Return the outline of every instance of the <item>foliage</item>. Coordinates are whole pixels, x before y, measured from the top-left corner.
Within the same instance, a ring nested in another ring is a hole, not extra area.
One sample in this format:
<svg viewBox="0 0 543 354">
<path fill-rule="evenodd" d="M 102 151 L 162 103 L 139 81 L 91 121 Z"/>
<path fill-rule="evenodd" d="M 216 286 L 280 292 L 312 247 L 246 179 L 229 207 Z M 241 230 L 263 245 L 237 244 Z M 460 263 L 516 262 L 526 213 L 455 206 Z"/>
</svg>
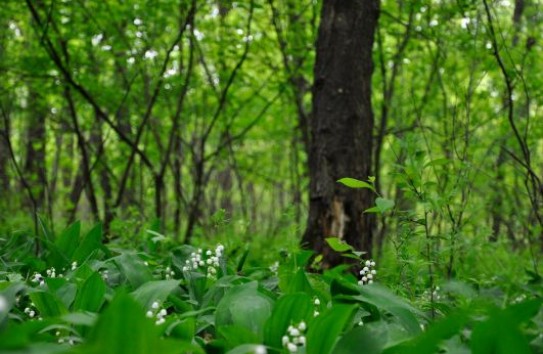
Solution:
<svg viewBox="0 0 543 354">
<path fill-rule="evenodd" d="M 543 215 L 542 208 L 543 125 L 540 120 L 543 92 L 540 33 L 543 23 L 540 3 L 526 0 L 382 0 L 373 56 L 372 103 L 375 119 L 371 171 L 358 171 L 325 188 L 362 188 L 375 197 L 375 205 L 364 212 L 376 217 L 374 248 L 361 250 L 332 234 L 320 241 L 342 256 L 346 265 L 324 270 L 322 255 L 298 249 L 309 203 L 307 169 L 311 133 L 305 129 L 311 116 L 314 52 L 322 0 L 172 0 L 150 1 L 4 0 L 0 9 L 0 331 L 0 353 L 270 353 L 294 351 L 311 353 L 543 353 L 542 276 Z M 349 155 L 351 146 L 345 144 L 340 150 Z"/>
<path fill-rule="evenodd" d="M 393 290 L 381 284 L 362 284 L 344 267 L 328 270 L 321 274 L 307 274 L 307 252 L 292 251 L 284 255 L 276 268 L 238 266 L 234 252 L 221 246 L 208 250 L 182 246 L 167 252 L 128 252 L 118 247 L 95 244 L 86 251 L 87 256 L 82 262 L 72 261 L 76 255 L 58 247 L 59 242 L 49 242 L 44 251 L 44 259 L 59 260 L 48 256 L 59 256 L 66 261 L 56 268 L 44 263 L 34 263 L 30 253 L 20 262 L 8 264 L 2 271 L 0 282 L 0 351 L 8 353 L 28 352 L 53 353 L 145 353 L 158 350 L 162 353 L 263 353 L 267 352 L 356 353 L 365 348 L 371 353 L 433 353 L 439 350 L 486 352 L 530 352 L 543 350 L 540 333 L 543 316 L 542 282 L 523 284 L 524 296 L 510 300 L 515 292 L 499 297 L 484 295 L 489 292 L 496 293 L 497 288 L 474 288 L 467 282 L 445 283 L 439 297 L 435 297 L 430 305 L 436 312 L 418 308 L 417 302 L 395 295 Z M 79 238 L 77 222 L 57 235 L 49 235 L 53 240 L 67 242 L 67 237 Z M 102 229 L 99 225 L 90 231 L 90 236 Z M 212 271 L 218 263 L 220 271 Z"/>
</svg>

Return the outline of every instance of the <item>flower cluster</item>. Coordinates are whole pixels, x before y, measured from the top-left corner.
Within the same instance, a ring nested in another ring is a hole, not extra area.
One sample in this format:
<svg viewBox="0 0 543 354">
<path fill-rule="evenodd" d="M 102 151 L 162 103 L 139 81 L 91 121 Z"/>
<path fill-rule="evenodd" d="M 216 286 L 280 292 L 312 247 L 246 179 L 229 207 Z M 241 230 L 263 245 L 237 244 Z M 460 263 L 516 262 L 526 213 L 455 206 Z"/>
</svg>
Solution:
<svg viewBox="0 0 543 354">
<path fill-rule="evenodd" d="M 29 316 L 29 318 L 33 318 L 35 317 L 37 313 L 37 308 L 36 310 L 35 305 L 34 303 L 30 303 L 30 306 L 25 308 L 23 312 Z"/>
<path fill-rule="evenodd" d="M 60 331 L 56 331 L 55 334 L 56 337 L 59 337 L 57 341 L 60 344 L 67 343 L 70 345 L 74 345 L 76 341 L 80 341 L 80 339 L 76 337 L 68 336 L 60 336 L 62 335 Z"/>
<path fill-rule="evenodd" d="M 47 276 L 51 278 L 55 278 L 56 276 L 56 271 L 54 267 L 50 267 L 52 268 L 46 270 L 46 272 Z M 59 276 L 62 277 L 62 274 Z"/>
<path fill-rule="evenodd" d="M 513 304 L 517 304 L 522 302 L 527 299 L 527 298 L 526 294 L 521 294 L 517 296 L 510 302 Z"/>
<path fill-rule="evenodd" d="M 306 345 L 306 338 L 304 335 L 306 329 L 306 325 L 304 321 L 302 321 L 296 326 L 289 326 L 287 330 L 287 334 L 282 337 L 282 343 L 285 348 L 291 353 L 296 353 L 299 347 L 302 347 Z"/>
<path fill-rule="evenodd" d="M 432 294 L 433 299 L 436 300 L 440 300 L 441 298 L 440 291 L 440 287 L 438 286 L 436 286 Z"/>
<path fill-rule="evenodd" d="M 269 269 L 275 277 L 276 276 L 278 275 L 279 262 L 275 261 L 277 262 L 273 263 L 270 267 L 269 265 Z"/>
<path fill-rule="evenodd" d="M 37 272 L 35 272 L 32 276 L 31 282 L 39 284 L 40 286 L 44 286 L 45 284 L 45 278 L 41 273 Z M 64 277 L 64 274 L 60 273 L 57 273 L 57 272 L 54 266 L 50 268 L 46 269 L 46 276 L 50 278 L 55 278 L 59 277 L 60 278 Z M 73 262 L 70 269 L 75 270 L 77 267 L 77 262 Z M 63 268 L 62 270 L 64 271 L 67 269 Z"/>
<path fill-rule="evenodd" d="M 39 283 L 40 286 L 44 286 L 45 284 L 45 279 L 41 274 L 36 272 L 36 273 L 33 274 L 31 282 L 32 281 L 34 283 Z"/>
<path fill-rule="evenodd" d="M 164 275 L 165 279 L 169 279 L 174 278 L 175 274 L 175 273 L 169 266 L 165 268 Z"/>
<path fill-rule="evenodd" d="M 374 277 L 377 273 L 375 269 L 376 263 L 372 260 L 368 260 L 364 262 L 364 266 L 363 268 L 360 272 L 361 278 L 358 282 L 358 284 L 362 286 L 362 285 L 371 284 L 373 283 Z"/>
<path fill-rule="evenodd" d="M 429 302 L 432 301 L 437 301 L 441 300 L 441 293 L 440 288 L 439 286 L 435 286 L 435 287 L 433 290 L 429 289 L 425 290 L 422 294 L 423 299 L 424 299 Z"/>
<path fill-rule="evenodd" d="M 320 314 L 318 310 L 320 305 L 320 301 L 319 298 L 315 297 L 314 301 L 315 309 L 313 315 L 315 317 L 319 316 L 319 314 Z"/>
<path fill-rule="evenodd" d="M 216 248 L 214 252 L 212 250 L 208 250 L 204 253 L 202 249 L 198 249 L 197 252 L 191 252 L 190 259 L 186 260 L 185 265 L 182 269 L 184 273 L 192 270 L 195 271 L 201 268 L 205 270 L 208 278 L 216 278 L 218 269 L 224 252 L 224 246 L 219 244 Z"/>
<path fill-rule="evenodd" d="M 151 309 L 146 312 L 146 317 L 151 318 L 155 317 L 156 319 L 155 323 L 156 325 L 160 325 L 164 323 L 165 322 L 165 318 L 167 315 L 167 310 L 163 308 L 159 309 L 160 307 L 160 303 L 159 305 L 158 301 L 154 301 L 151 306 Z"/>
</svg>

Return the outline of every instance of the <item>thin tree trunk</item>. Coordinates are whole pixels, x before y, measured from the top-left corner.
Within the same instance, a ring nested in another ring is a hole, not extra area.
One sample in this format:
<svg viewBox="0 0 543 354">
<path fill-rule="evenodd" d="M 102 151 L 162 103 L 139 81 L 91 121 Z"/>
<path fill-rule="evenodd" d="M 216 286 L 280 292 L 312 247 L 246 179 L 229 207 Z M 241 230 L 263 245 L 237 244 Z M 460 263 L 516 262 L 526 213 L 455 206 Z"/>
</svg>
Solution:
<svg viewBox="0 0 543 354">
<path fill-rule="evenodd" d="M 29 111 L 26 144 L 26 158 L 24 166 L 24 170 L 36 200 L 38 212 L 44 212 L 47 181 L 45 162 L 46 152 L 45 150 L 46 128 L 45 124 L 46 120 L 46 107 L 43 100 L 33 88 L 30 88 L 29 99 Z"/>
<path fill-rule="evenodd" d="M 7 144 L 6 139 L 0 136 L 0 200 L 4 203 L 8 204 L 10 197 L 10 180 L 8 172 L 9 156 L 9 148 Z M 0 120 L 0 131 L 3 134 L 10 135 L 9 126 L 4 126 L 3 120 Z"/>
</svg>

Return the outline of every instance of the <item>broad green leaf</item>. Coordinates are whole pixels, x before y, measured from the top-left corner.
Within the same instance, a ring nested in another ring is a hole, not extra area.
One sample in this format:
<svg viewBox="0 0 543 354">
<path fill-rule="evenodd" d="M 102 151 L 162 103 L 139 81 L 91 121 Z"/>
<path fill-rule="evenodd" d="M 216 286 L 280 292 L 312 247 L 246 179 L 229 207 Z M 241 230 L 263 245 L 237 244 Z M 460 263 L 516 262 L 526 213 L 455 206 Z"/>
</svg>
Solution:
<svg viewBox="0 0 543 354">
<path fill-rule="evenodd" d="M 292 288 L 292 283 L 295 277 L 298 277 L 298 280 L 302 280 L 299 273 L 299 269 L 304 269 L 307 264 L 313 255 L 313 251 L 302 251 L 294 253 L 289 259 L 286 263 L 280 264 L 278 271 L 279 285 L 280 289 L 285 293 L 292 292 L 296 292 L 300 291 L 297 287 Z"/>
<path fill-rule="evenodd" d="M 375 191 L 374 187 L 370 184 L 366 182 L 356 179 L 346 177 L 348 178 L 343 178 L 336 181 L 348 187 L 353 188 L 359 189 L 360 188 L 366 188 Z"/>
<path fill-rule="evenodd" d="M 357 284 L 348 282 L 347 280 L 342 278 L 344 276 L 339 273 L 334 272 L 340 267 L 337 267 L 329 271 L 325 274 L 327 277 L 331 277 L 330 288 L 330 294 L 334 297 L 343 296 L 360 295 L 360 288 Z M 342 271 L 345 271 L 347 267 L 345 266 L 340 266 L 344 268 Z"/>
<path fill-rule="evenodd" d="M 291 279 L 288 289 L 288 293 L 304 292 L 310 294 L 314 292 L 308 280 L 304 269 L 300 268 L 294 275 Z"/>
<path fill-rule="evenodd" d="M 319 316 L 308 326 L 307 339 L 307 353 L 314 353 L 327 354 L 331 353 L 334 347 L 338 341 L 347 324 L 349 324 L 352 316 L 356 309 L 356 305 L 350 305 L 340 304 L 332 307 L 327 310 Z"/>
<path fill-rule="evenodd" d="M 335 354 L 357 354 L 361 353 L 368 354 L 378 354 L 382 353 L 382 349 L 380 341 L 377 340 L 372 332 L 365 326 L 357 326 L 348 332 L 339 340 L 332 353 Z"/>
<path fill-rule="evenodd" d="M 104 301 L 104 297 L 106 290 L 106 285 L 103 280 L 101 276 L 98 272 L 95 272 L 84 282 L 78 291 L 75 299 L 74 306 L 74 310 L 79 311 L 83 311 L 98 312 L 102 305 Z"/>
<path fill-rule="evenodd" d="M 331 248 L 335 251 L 340 253 L 343 252 L 351 251 L 354 249 L 350 245 L 336 237 L 328 237 L 330 238 L 326 238 L 326 241 Z"/>
<path fill-rule="evenodd" d="M 70 260 L 77 249 L 80 242 L 80 231 L 81 225 L 79 221 L 77 221 L 65 229 L 57 239 L 55 243 L 58 249 L 67 260 Z"/>
<path fill-rule="evenodd" d="M 439 348 L 439 344 L 457 334 L 462 330 L 469 318 L 467 311 L 462 311 L 451 315 L 431 325 L 428 330 L 416 337 L 408 341 L 389 348 L 383 352 L 386 354 L 432 354 L 438 352 Z"/>
<path fill-rule="evenodd" d="M 234 348 L 230 350 L 225 354 L 251 354 L 263 352 L 262 349 L 265 346 L 258 344 L 244 344 Z"/>
<path fill-rule="evenodd" d="M 375 202 L 376 206 L 364 210 L 365 213 L 384 213 L 392 209 L 393 209 L 395 204 L 393 200 L 387 199 L 381 197 L 377 197 Z"/>
<path fill-rule="evenodd" d="M 2 307 L 3 308 L 0 312 L 0 329 L 3 322 L 8 316 L 8 314 L 11 309 L 16 303 L 16 299 L 19 293 L 21 293 L 26 289 L 26 285 L 20 281 L 15 283 L 0 283 L 2 285 L 7 286 L 0 291 L 0 296 L 2 296 L 1 301 L 5 302 Z"/>
<path fill-rule="evenodd" d="M 62 316 L 61 319 L 70 324 L 75 325 L 79 325 L 91 327 L 92 326 L 96 323 L 97 318 L 97 314 L 89 312 L 71 312 L 73 313 L 69 313 Z"/>
<path fill-rule="evenodd" d="M 137 354 L 160 353 L 168 354 L 171 353 L 187 353 L 189 352 L 200 353 L 204 352 L 196 346 L 189 343 L 170 339 L 162 339 L 160 336 L 160 329 L 150 319 L 146 318 L 143 309 L 133 298 L 126 294 L 119 294 L 113 300 L 99 318 L 95 326 L 90 333 L 86 343 L 80 347 L 76 348 L 74 352 L 90 354 Z"/>
<path fill-rule="evenodd" d="M 336 289 L 340 285 L 346 290 L 342 293 L 349 295 L 342 295 L 351 300 L 355 300 L 370 304 L 382 311 L 388 312 L 396 317 L 407 331 L 412 334 L 417 334 L 421 331 L 419 323 L 415 315 L 423 317 L 422 313 L 410 305 L 402 299 L 393 294 L 387 289 L 377 284 L 356 287 L 354 284 L 350 284 L 338 279 L 334 281 Z M 354 290 L 358 291 L 357 295 L 353 294 Z"/>
<path fill-rule="evenodd" d="M 364 213 L 380 213 L 381 211 L 381 209 L 379 207 L 375 206 L 364 210 Z"/>
<path fill-rule="evenodd" d="M 165 301 L 170 293 L 176 289 L 179 285 L 179 280 L 158 280 L 156 281 L 150 281 L 143 284 L 137 289 L 131 293 L 134 299 L 139 303 L 145 308 L 150 308 L 153 302 L 157 300 L 160 304 Z"/>
<path fill-rule="evenodd" d="M 141 260 L 141 259 L 134 254 L 125 253 L 121 255 L 114 258 L 115 262 L 117 265 L 120 271 L 126 278 L 134 290 L 143 284 L 151 280 L 152 280 L 152 275 L 148 267 Z"/>
<path fill-rule="evenodd" d="M 92 253 L 98 251 L 102 246 L 102 225 L 99 223 L 86 234 L 81 241 L 81 242 L 75 251 L 72 257 L 72 261 L 76 261 L 80 264 L 84 262 Z"/>
<path fill-rule="evenodd" d="M 314 306 L 311 298 L 307 293 L 285 294 L 277 300 L 272 313 L 265 326 L 265 343 L 270 346 L 278 348 L 281 347 L 281 338 L 286 332 L 289 325 L 293 324 L 297 324 L 304 320 L 307 323 L 313 316 Z"/>
<path fill-rule="evenodd" d="M 233 325 L 242 327 L 256 334 L 257 338 L 262 341 L 265 323 L 271 315 L 273 304 L 273 300 L 259 291 L 257 282 L 251 282 L 234 287 L 227 292 L 218 304 L 215 319 L 216 325 L 219 331 L 221 327 Z"/>
<path fill-rule="evenodd" d="M 37 217 L 38 223 L 43 237 L 46 241 L 51 242 L 54 240 L 54 235 L 46 221 L 43 217 L 42 215 L 38 214 Z"/>
<path fill-rule="evenodd" d="M 470 343 L 473 353 L 481 354 L 492 353 L 503 354 L 510 353 L 521 354 L 533 352 L 530 346 L 530 341 L 521 328 L 521 324 L 526 323 L 540 311 L 543 299 L 536 299 L 527 301 L 513 305 L 505 309 L 492 309 L 488 318 L 474 327 Z"/>
<path fill-rule="evenodd" d="M 40 316 L 45 317 L 50 317 L 59 316 L 67 312 L 67 310 L 60 299 L 52 294 L 48 292 L 39 291 L 29 294 L 30 298 L 34 304 L 35 304 Z"/>
<path fill-rule="evenodd" d="M 77 290 L 77 285 L 71 282 L 64 278 L 50 278 L 46 279 L 46 283 L 50 291 L 63 303 L 64 307 L 69 308 L 72 304 L 75 298 Z"/>
<path fill-rule="evenodd" d="M 9 351 L 3 353 L 5 354 L 55 354 L 59 354 L 66 353 L 66 348 L 55 343 L 45 343 L 39 342 L 41 343 L 32 343 L 25 347 L 23 351 Z"/>
<path fill-rule="evenodd" d="M 196 322 L 195 317 L 191 317 L 183 320 L 177 320 L 168 326 L 167 330 L 166 330 L 165 334 L 170 337 L 183 340 L 190 342 L 193 338 L 195 334 L 196 326 Z"/>
<path fill-rule="evenodd" d="M 377 198 L 376 199 L 376 205 L 379 209 L 381 213 L 383 213 L 393 208 L 395 204 L 393 200 L 392 200 L 379 197 Z"/>
<path fill-rule="evenodd" d="M 230 325 L 226 326 L 220 326 L 219 330 L 220 335 L 225 338 L 228 348 L 234 348 L 244 344 L 251 343 L 257 343 L 262 339 L 259 339 L 257 334 L 253 332 L 249 329 L 243 326 L 239 325 Z"/>
</svg>

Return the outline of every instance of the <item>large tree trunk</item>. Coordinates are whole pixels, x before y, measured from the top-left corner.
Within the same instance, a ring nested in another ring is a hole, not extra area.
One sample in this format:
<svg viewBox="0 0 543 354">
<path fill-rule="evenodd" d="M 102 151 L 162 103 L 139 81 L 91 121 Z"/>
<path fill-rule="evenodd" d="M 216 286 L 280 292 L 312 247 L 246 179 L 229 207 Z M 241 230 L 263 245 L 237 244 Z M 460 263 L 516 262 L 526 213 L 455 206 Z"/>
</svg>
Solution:
<svg viewBox="0 0 543 354">
<path fill-rule="evenodd" d="M 309 156 L 310 188 L 310 206 L 307 228 L 302 241 L 302 245 L 324 255 L 323 264 L 325 268 L 341 263 L 341 258 L 327 247 L 325 238 L 332 236 L 339 237 L 357 249 L 371 253 L 373 218 L 363 211 L 373 205 L 373 195 L 366 189 L 349 189 L 335 182 L 342 177 L 352 177 L 365 180 L 371 173 L 373 117 L 371 102 L 372 50 L 379 11 L 379 0 L 324 0 L 318 37 L 314 71 L 313 114 L 310 125 L 312 137 Z"/>
</svg>

